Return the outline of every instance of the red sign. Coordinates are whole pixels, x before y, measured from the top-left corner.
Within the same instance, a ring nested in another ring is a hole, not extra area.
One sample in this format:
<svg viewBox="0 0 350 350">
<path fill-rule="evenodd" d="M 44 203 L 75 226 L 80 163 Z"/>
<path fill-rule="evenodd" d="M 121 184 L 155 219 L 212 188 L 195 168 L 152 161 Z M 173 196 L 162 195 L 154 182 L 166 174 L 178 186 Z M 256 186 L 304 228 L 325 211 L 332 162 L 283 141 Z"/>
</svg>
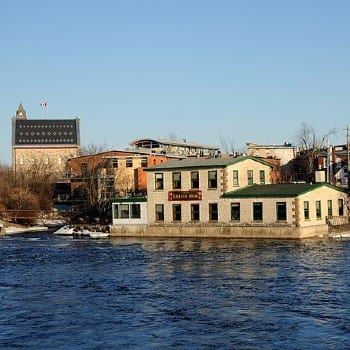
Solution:
<svg viewBox="0 0 350 350">
<path fill-rule="evenodd" d="M 168 194 L 168 201 L 185 201 L 198 200 L 202 200 L 202 191 L 198 191 L 200 190 L 196 191 L 169 191 Z"/>
</svg>

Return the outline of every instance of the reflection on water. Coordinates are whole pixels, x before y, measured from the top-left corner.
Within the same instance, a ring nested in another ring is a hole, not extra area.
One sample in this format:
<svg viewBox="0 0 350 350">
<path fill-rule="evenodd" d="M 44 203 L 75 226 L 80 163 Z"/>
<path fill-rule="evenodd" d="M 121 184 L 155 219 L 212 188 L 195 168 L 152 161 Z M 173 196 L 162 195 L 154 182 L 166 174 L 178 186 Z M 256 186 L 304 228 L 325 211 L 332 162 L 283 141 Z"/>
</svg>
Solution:
<svg viewBox="0 0 350 350">
<path fill-rule="evenodd" d="M 347 349 L 350 338 L 350 261 L 349 257 L 350 241 L 330 241 L 314 240 L 298 242 L 290 241 L 182 239 L 165 240 L 127 239 L 115 239 L 99 241 L 79 240 L 46 234 L 0 238 L 0 298 L 0 342 L 2 348 L 49 349 L 182 349 Z"/>
</svg>

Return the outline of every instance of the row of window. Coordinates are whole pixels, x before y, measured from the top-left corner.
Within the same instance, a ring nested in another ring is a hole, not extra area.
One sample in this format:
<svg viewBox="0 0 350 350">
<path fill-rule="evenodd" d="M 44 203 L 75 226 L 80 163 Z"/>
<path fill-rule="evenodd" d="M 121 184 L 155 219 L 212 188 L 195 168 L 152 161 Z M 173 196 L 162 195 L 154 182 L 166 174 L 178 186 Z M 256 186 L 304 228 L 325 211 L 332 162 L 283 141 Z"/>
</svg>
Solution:
<svg viewBox="0 0 350 350">
<path fill-rule="evenodd" d="M 309 201 L 304 201 L 304 217 L 305 221 L 310 219 L 310 206 Z M 343 216 L 344 214 L 344 200 L 342 199 L 338 199 L 338 211 L 337 215 L 339 216 Z M 316 210 L 316 216 L 317 220 L 322 218 L 321 203 L 319 200 L 315 202 Z M 333 216 L 333 201 L 328 199 L 327 204 L 327 215 L 329 216 Z"/>
<path fill-rule="evenodd" d="M 125 161 L 125 167 L 130 168 L 131 168 L 134 166 L 134 162 L 132 158 L 126 158 Z M 146 168 L 148 165 L 148 163 L 147 158 L 141 158 L 141 166 L 142 168 Z M 112 162 L 112 167 L 115 168 L 119 168 L 120 164 L 118 163 L 121 162 L 117 159 L 113 159 Z M 155 162 L 154 163 L 155 165 Z"/>
<path fill-rule="evenodd" d="M 140 204 L 134 203 L 131 204 L 125 203 L 121 204 L 115 204 L 114 206 L 114 210 L 113 217 L 116 219 L 140 219 L 141 217 L 141 208 Z"/>
<path fill-rule="evenodd" d="M 57 129 L 62 128 L 60 129 L 70 128 L 70 129 L 74 128 L 75 125 L 69 124 L 71 125 L 63 124 L 55 124 L 51 125 L 43 124 L 39 125 L 27 124 L 21 124 L 17 126 L 21 129 L 37 129 L 35 128 L 42 129 L 40 128 L 45 129 Z"/>
<path fill-rule="evenodd" d="M 21 143 L 49 143 L 47 144 L 54 143 L 60 143 L 65 144 L 69 143 L 73 143 L 76 141 L 72 138 L 62 139 L 63 138 L 58 139 L 52 138 L 54 139 L 48 138 L 50 139 L 44 138 L 46 139 L 27 139 L 23 138 L 25 139 L 19 139 L 16 141 L 20 144 Z"/>
<path fill-rule="evenodd" d="M 287 202 L 276 202 L 276 221 L 287 221 Z M 252 205 L 252 217 L 253 221 L 263 221 L 263 202 L 254 202 Z M 241 205 L 238 201 L 231 203 L 231 221 L 240 221 L 241 215 Z M 178 222 L 182 220 L 182 208 L 181 204 L 172 204 L 172 219 L 174 222 Z M 190 215 L 191 221 L 200 221 L 200 204 L 195 203 L 190 205 L 191 217 Z M 209 203 L 209 221 L 218 221 L 218 203 Z M 155 215 L 156 221 L 164 221 L 164 204 L 155 204 Z M 310 220 L 310 207 L 309 201 L 304 201 L 304 220 Z M 321 201 L 315 201 L 316 213 L 316 219 L 322 219 L 321 206 Z M 343 199 L 338 199 L 338 216 L 344 216 L 344 203 Z M 332 200 L 327 200 L 328 209 L 327 216 L 333 216 L 333 204 Z"/>
<path fill-rule="evenodd" d="M 19 132 L 19 136 L 30 136 L 28 135 L 35 136 L 54 136 L 58 135 L 59 136 L 72 136 L 73 134 L 73 132 L 66 132 L 68 131 L 60 132 L 62 131 L 55 132 L 57 131 L 50 132 L 50 131 L 46 133 L 45 131 L 43 132 Z"/>
<path fill-rule="evenodd" d="M 254 202 L 253 205 L 253 221 L 262 221 L 263 217 L 262 202 Z M 280 202 L 276 204 L 277 214 L 277 220 L 282 221 L 286 221 L 287 217 L 286 212 L 286 202 Z M 182 219 L 182 208 L 181 204 L 173 204 L 172 209 L 172 213 L 173 215 L 172 220 L 175 222 L 180 222 Z M 231 221 L 240 221 L 240 203 L 231 203 Z M 209 203 L 209 221 L 218 221 L 218 203 Z M 190 205 L 191 215 L 191 221 L 200 221 L 200 205 L 196 203 Z M 156 204 L 155 209 L 156 221 L 164 221 L 164 204 Z"/>
<path fill-rule="evenodd" d="M 39 159 L 33 158 L 29 159 L 19 158 L 19 162 L 18 160 L 19 165 L 23 166 L 27 161 L 30 162 L 31 165 L 38 164 L 43 164 L 48 165 L 53 163 L 53 160 L 48 158 Z M 63 161 L 62 158 L 57 158 L 56 162 L 57 162 L 58 165 L 62 165 Z"/>
<path fill-rule="evenodd" d="M 208 173 L 208 189 L 216 189 L 218 185 L 218 177 L 217 170 L 209 170 Z M 190 171 L 190 183 L 191 189 L 199 189 L 200 184 L 199 171 Z M 172 172 L 172 189 L 181 189 L 182 185 L 181 180 L 181 172 Z M 155 173 L 155 190 L 164 190 L 164 173 Z M 233 182 L 233 186 L 239 186 L 239 170 L 233 170 L 232 178 Z M 249 186 L 253 184 L 254 175 L 253 170 L 247 170 L 247 180 Z M 265 184 L 265 171 L 260 169 L 259 174 L 260 184 Z"/>
</svg>

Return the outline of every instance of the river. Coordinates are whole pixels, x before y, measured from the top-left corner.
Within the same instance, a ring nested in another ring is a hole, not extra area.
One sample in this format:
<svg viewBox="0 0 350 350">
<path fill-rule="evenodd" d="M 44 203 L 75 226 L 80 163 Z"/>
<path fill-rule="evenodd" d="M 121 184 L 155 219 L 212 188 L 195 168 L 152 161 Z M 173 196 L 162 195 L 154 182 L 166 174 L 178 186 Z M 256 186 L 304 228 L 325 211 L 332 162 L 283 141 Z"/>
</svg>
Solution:
<svg viewBox="0 0 350 350">
<path fill-rule="evenodd" d="M 295 241 L 180 239 L 176 240 L 116 239 L 100 240 L 78 239 L 55 236 L 49 233 L 31 234 L 0 237 L 0 349 L 242 349 L 350 349 L 350 240 L 317 240 Z"/>
</svg>

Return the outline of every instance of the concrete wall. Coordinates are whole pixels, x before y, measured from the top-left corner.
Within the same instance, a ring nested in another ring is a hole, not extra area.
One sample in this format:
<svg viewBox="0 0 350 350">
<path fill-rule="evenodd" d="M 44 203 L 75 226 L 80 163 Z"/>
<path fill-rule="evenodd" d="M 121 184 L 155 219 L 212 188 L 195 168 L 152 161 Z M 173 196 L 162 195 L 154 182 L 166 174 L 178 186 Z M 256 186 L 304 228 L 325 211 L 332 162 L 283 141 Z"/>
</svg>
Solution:
<svg viewBox="0 0 350 350">
<path fill-rule="evenodd" d="M 328 234 L 328 226 L 324 225 L 302 228 L 291 227 L 287 225 L 283 226 L 270 227 L 248 226 L 213 225 L 194 225 L 190 226 L 172 225 L 154 225 L 148 226 L 111 226 L 110 231 L 111 236 L 118 237 L 150 237 L 173 238 L 185 237 L 198 238 L 221 238 L 244 239 L 301 239 L 321 236 Z"/>
</svg>

